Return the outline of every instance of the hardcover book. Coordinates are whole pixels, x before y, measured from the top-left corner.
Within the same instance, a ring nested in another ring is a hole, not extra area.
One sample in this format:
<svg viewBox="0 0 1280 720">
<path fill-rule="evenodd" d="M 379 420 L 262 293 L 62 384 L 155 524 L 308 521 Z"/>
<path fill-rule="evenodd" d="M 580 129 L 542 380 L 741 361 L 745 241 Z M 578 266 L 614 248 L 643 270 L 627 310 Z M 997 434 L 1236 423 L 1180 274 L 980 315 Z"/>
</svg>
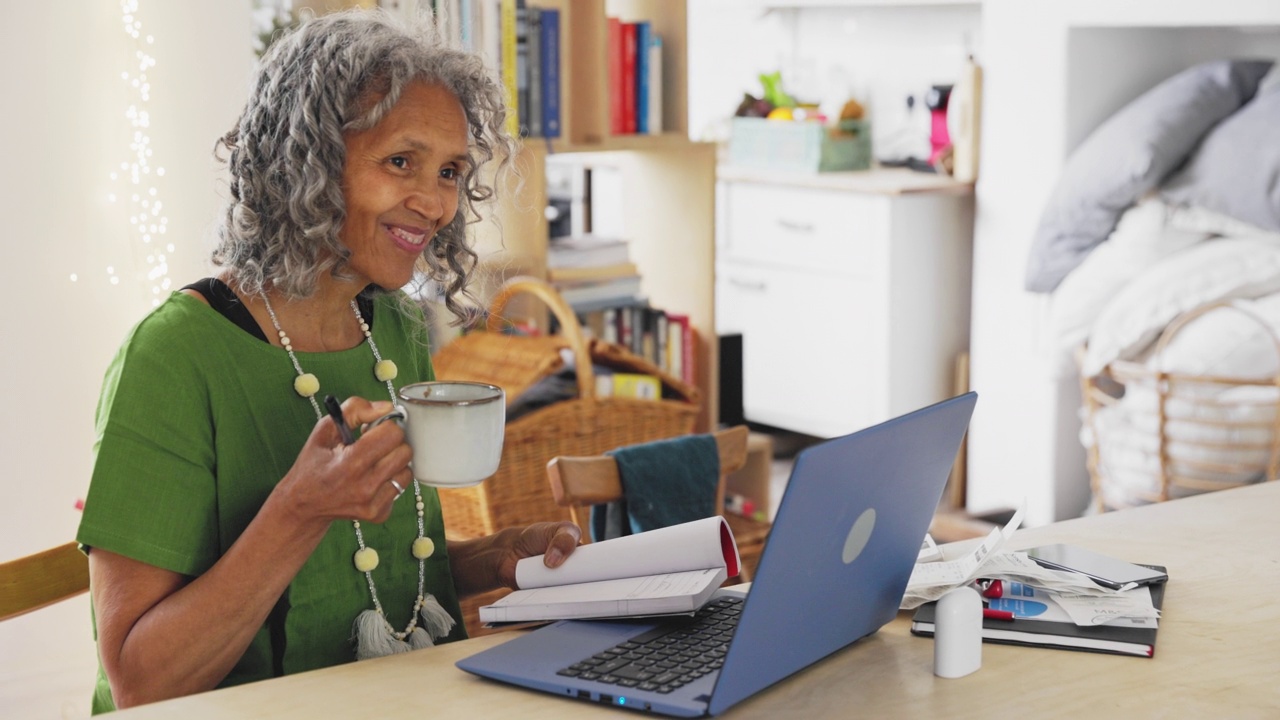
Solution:
<svg viewBox="0 0 1280 720">
<path fill-rule="evenodd" d="M 541 33 L 540 54 L 542 69 L 542 108 L 543 116 L 542 125 L 543 135 L 548 138 L 557 138 L 561 136 L 560 88 L 560 11 L 553 8 L 542 9 L 540 29 Z"/>
</svg>

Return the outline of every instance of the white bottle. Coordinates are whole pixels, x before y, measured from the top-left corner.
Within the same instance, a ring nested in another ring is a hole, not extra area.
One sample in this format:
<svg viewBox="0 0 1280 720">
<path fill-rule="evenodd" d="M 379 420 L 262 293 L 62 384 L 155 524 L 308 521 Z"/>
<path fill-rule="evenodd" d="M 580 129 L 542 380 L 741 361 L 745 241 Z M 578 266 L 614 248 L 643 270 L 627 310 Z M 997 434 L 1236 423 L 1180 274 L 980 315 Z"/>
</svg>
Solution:
<svg viewBox="0 0 1280 720">
<path fill-rule="evenodd" d="M 962 678 L 981 667 L 983 606 L 979 593 L 970 586 L 961 586 L 950 591 L 937 602 L 934 635 L 934 674 L 944 678 Z"/>
<path fill-rule="evenodd" d="M 982 69 L 970 54 L 963 65 L 961 74 L 952 91 L 947 110 L 949 130 L 953 145 L 953 175 L 955 179 L 964 182 L 976 182 L 978 175 L 980 148 L 980 131 L 982 88 Z"/>
</svg>

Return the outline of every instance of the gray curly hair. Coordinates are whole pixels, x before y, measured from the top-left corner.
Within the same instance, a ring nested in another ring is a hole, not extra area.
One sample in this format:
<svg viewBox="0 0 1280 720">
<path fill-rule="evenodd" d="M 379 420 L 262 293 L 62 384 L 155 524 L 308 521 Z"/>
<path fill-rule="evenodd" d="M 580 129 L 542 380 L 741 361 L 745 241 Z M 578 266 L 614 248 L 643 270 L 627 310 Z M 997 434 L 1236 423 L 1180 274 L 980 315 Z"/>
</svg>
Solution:
<svg viewBox="0 0 1280 720">
<path fill-rule="evenodd" d="M 475 303 L 460 303 L 459 297 L 473 299 L 466 287 L 478 257 L 466 239 L 465 225 L 480 221 L 479 204 L 495 196 L 495 187 L 480 181 L 480 168 L 498 156 L 500 173 L 510 167 L 516 144 L 503 128 L 507 113 L 502 90 L 477 56 L 447 46 L 429 17 L 407 22 L 384 11 L 352 10 L 312 18 L 272 44 L 261 60 L 254 90 L 235 128 L 219 139 L 217 150 L 226 149 L 231 192 L 212 258 L 215 265 L 226 268 L 243 292 L 256 295 L 269 286 L 293 299 L 312 295 L 319 277 L 328 270 L 341 277 L 351 252 L 338 237 L 347 213 L 341 185 L 345 160 L 344 133 L 374 127 L 395 104 L 406 85 L 421 80 L 442 84 L 462 103 L 469 130 L 470 159 L 459 185 L 459 213 L 423 250 L 427 278 L 445 290 L 445 306 L 462 322 L 475 320 Z"/>
</svg>

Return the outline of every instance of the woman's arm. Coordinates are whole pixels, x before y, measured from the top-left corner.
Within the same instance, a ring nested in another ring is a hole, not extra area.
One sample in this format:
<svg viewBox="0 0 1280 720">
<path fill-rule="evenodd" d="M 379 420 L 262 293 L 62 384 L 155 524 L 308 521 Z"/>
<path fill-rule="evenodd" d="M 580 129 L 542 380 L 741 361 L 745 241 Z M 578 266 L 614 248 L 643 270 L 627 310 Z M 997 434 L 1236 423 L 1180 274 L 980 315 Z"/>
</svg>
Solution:
<svg viewBox="0 0 1280 720">
<path fill-rule="evenodd" d="M 577 525 L 569 522 L 542 522 L 521 529 L 517 528 L 507 529 L 486 537 L 468 541 L 449 541 L 447 544 L 455 587 L 460 597 L 475 594 L 502 587 L 516 588 L 515 567 L 518 560 L 545 553 L 544 563 L 549 569 L 560 566 L 581 540 L 581 532 Z"/>
<path fill-rule="evenodd" d="M 382 523 L 390 514 L 397 492 L 390 479 L 408 485 L 410 450 L 396 424 L 387 423 L 366 433 L 353 445 L 343 446 L 333 422 L 327 417 L 318 422 L 297 460 L 235 543 L 208 571 L 195 579 L 97 548 L 90 552 L 91 589 L 97 622 L 99 651 L 118 709 L 212 689 L 232 670 L 293 578 L 320 542 L 333 520 L 354 518 Z M 349 423 L 356 427 L 388 412 L 390 403 L 373 403 L 350 397 L 343 407 Z"/>
</svg>

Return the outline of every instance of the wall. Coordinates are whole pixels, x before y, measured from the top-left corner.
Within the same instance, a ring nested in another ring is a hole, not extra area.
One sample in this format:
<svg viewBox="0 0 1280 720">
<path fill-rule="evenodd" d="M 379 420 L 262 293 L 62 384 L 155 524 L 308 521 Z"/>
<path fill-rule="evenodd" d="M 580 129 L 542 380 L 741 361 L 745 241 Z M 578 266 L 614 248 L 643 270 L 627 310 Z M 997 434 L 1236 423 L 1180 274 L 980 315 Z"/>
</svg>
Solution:
<svg viewBox="0 0 1280 720">
<path fill-rule="evenodd" d="M 909 93 L 919 99 L 933 84 L 953 84 L 966 56 L 982 45 L 979 4 L 931 7 L 911 6 L 887 7 L 865 6 L 768 9 L 757 3 L 728 0 L 701 0 L 689 4 L 690 130 L 694 138 L 719 139 L 727 138 L 727 121 L 746 93 L 761 96 L 760 74 L 780 70 L 788 92 L 800 100 L 818 102 L 825 113 L 836 115 L 844 101 L 853 97 L 867 107 L 877 156 L 902 145 L 908 136 L 927 155 L 928 118 L 922 102 L 908 120 L 905 98 Z"/>
<path fill-rule="evenodd" d="M 103 372 L 126 331 L 151 307 L 148 254 L 130 235 L 125 199 L 109 204 L 105 196 L 127 186 L 108 175 L 129 157 L 132 131 L 124 114 L 132 96 L 120 73 L 136 65 L 135 42 L 124 33 L 120 3 L 71 0 L 6 3 L 0 39 L 0 89 L 7 110 L 0 117 L 0 136 L 7 138 L 0 175 L 0 217 L 5 218 L 6 261 L 0 264 L 0 297 L 6 310 L 2 328 L 8 341 L 0 359 L 0 395 L 7 405 L 0 417 L 0 452 L 7 475 L 0 492 L 0 560 L 27 554 L 73 539 L 79 516 L 73 503 L 85 494 L 90 470 L 94 410 Z M 247 91 L 252 60 L 249 0 L 189 3 L 142 0 L 135 19 L 155 41 L 145 48 L 157 61 L 149 73 L 151 165 L 167 172 L 147 177 L 169 221 L 163 242 L 175 245 L 165 258 L 174 287 L 207 274 L 206 259 L 221 194 L 212 150 L 215 139 L 231 126 Z M 95 665 L 87 598 L 83 598 L 0 625 L 0 717 L 59 717 L 85 714 Z"/>
</svg>

